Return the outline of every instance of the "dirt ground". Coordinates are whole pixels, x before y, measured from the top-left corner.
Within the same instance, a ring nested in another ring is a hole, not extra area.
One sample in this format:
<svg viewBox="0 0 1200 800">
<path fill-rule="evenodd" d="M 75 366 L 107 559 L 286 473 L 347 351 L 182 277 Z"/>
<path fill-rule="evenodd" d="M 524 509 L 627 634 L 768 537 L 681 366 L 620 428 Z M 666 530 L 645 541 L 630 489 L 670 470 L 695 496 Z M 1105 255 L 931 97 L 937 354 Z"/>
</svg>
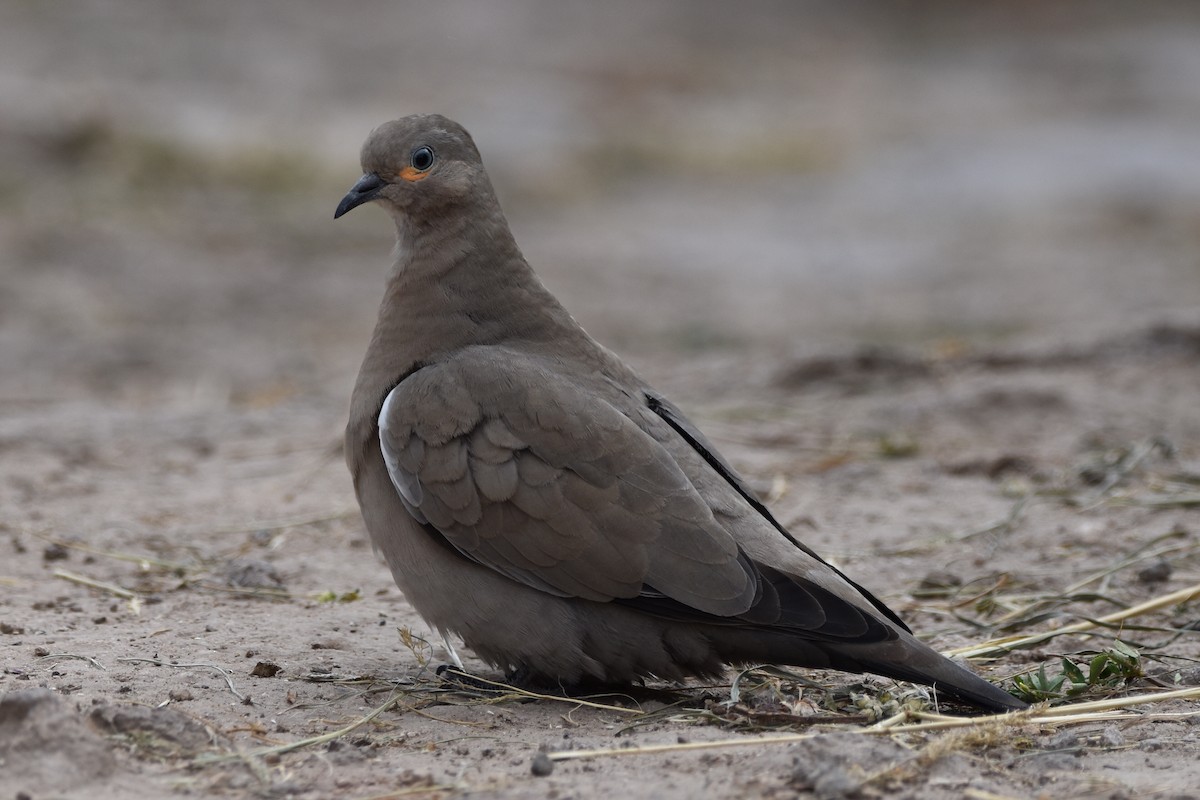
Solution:
<svg viewBox="0 0 1200 800">
<path fill-rule="evenodd" d="M 473 130 L 527 257 L 582 323 L 691 414 L 800 537 L 882 598 L 941 650 L 1096 618 L 1200 583 L 1200 13 L 1193 4 L 971 4 L 751 4 L 734 17 L 719 3 L 355 3 L 155 4 L 118 1 L 4 5 L 0 19 L 0 796 L 23 798 L 226 797 L 755 797 L 1194 798 L 1200 781 L 1200 706 L 1195 699 L 1141 705 L 1117 720 L 996 725 L 981 730 L 862 735 L 864 726 L 929 696 L 883 680 L 805 672 L 817 685 L 762 671 L 717 685 L 651 686 L 588 702 L 455 690 L 433 673 L 449 657 L 394 586 L 364 532 L 339 449 L 347 402 L 389 261 L 390 224 L 370 208 L 333 223 L 331 210 L 359 173 L 356 148 L 372 125 L 407 112 L 443 111 Z M 1080 700 L 1200 686 L 1200 601 L 1192 598 L 1085 636 L 1060 636 L 974 666 L 1001 685 L 1044 664 L 1050 678 L 1122 640 L 1140 653 L 1128 680 L 1096 680 Z M 468 669 L 488 679 L 501 677 L 463 652 Z M 630 751 L 570 759 L 560 754 L 593 749 Z M 679 748 L 733 739 L 742 746 Z"/>
</svg>

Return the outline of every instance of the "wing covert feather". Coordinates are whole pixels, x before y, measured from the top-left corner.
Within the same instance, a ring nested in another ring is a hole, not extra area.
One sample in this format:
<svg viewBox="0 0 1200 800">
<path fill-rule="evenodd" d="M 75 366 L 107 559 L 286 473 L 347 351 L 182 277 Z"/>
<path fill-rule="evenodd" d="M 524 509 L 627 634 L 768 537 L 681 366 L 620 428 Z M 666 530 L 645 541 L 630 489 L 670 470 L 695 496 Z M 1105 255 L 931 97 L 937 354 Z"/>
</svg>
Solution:
<svg viewBox="0 0 1200 800">
<path fill-rule="evenodd" d="M 388 394 L 379 418 L 380 443 L 390 476 L 403 499 L 464 555 L 531 586 L 600 601 L 637 597 L 649 583 L 656 591 L 708 613 L 730 616 L 747 611 L 756 594 L 757 575 L 739 559 L 739 548 L 665 449 L 615 406 L 526 357 L 508 358 L 501 371 L 497 361 L 465 355 L 415 371 Z"/>
<path fill-rule="evenodd" d="M 679 411 L 658 396 L 611 395 L 584 379 L 566 377 L 550 360 L 496 348 L 468 348 L 450 359 L 413 371 L 387 395 L 378 418 L 380 443 L 389 474 L 408 511 L 467 558 L 543 592 L 601 602 L 618 601 L 661 616 L 714 623 L 784 627 L 824 638 L 870 641 L 891 637 L 892 632 L 867 612 L 820 585 L 749 560 L 738 544 L 736 526 L 761 514 L 774 528 L 779 526 L 733 470 Z M 693 479 L 671 454 L 681 441 L 713 471 Z M 708 499 L 698 486 L 733 488 Z"/>
</svg>

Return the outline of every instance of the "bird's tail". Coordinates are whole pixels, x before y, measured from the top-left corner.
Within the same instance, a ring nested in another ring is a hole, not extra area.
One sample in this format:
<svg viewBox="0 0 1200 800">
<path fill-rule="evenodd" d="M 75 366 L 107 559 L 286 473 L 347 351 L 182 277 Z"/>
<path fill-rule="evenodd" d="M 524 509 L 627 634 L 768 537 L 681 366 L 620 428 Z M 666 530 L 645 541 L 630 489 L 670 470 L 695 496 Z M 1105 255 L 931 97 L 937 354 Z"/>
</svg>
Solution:
<svg viewBox="0 0 1200 800">
<path fill-rule="evenodd" d="M 774 663 L 821 669 L 832 669 L 854 673 L 870 673 L 933 687 L 939 696 L 952 698 L 986 711 L 999 713 L 1025 709 L 1027 704 L 957 663 L 943 656 L 905 632 L 896 629 L 896 638 L 887 641 L 857 644 L 814 640 L 778 631 L 752 631 L 742 630 L 725 632 L 723 644 L 729 647 L 730 661 L 758 660 L 762 663 Z"/>
<path fill-rule="evenodd" d="M 983 710 L 996 712 L 1015 711 L 1028 708 L 1027 704 L 966 668 L 914 639 L 902 645 L 905 654 L 893 660 L 876 651 L 857 659 L 860 672 L 867 672 L 934 687 L 939 697 L 949 697 Z M 886 650 L 887 646 L 876 645 L 871 650 Z"/>
<path fill-rule="evenodd" d="M 855 665 L 854 671 L 871 673 L 933 687 L 940 697 L 949 697 L 991 712 L 999 713 L 1026 709 L 1027 704 L 963 666 L 938 653 L 910 636 L 904 635 L 893 643 L 871 645 L 862 648 L 871 652 L 854 653 L 856 646 L 842 646 L 830 653 L 834 668 L 849 670 L 851 663 Z"/>
</svg>

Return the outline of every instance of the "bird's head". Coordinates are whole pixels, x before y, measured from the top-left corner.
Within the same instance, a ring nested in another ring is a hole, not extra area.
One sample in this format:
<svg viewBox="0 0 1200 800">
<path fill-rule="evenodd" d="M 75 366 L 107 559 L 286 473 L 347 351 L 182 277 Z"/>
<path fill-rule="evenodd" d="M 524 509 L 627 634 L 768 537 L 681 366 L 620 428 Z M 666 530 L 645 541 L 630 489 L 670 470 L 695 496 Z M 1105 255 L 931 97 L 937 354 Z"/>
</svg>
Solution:
<svg viewBox="0 0 1200 800">
<path fill-rule="evenodd" d="M 478 150 L 470 136 L 459 124 L 439 115 L 413 115 L 383 124 L 370 133 L 361 151 L 361 165 L 365 173 L 340 202 L 335 212 L 335 219 L 364 203 L 378 200 L 394 217 L 410 219 L 416 215 L 482 195 L 490 196 L 491 192 Z"/>
</svg>

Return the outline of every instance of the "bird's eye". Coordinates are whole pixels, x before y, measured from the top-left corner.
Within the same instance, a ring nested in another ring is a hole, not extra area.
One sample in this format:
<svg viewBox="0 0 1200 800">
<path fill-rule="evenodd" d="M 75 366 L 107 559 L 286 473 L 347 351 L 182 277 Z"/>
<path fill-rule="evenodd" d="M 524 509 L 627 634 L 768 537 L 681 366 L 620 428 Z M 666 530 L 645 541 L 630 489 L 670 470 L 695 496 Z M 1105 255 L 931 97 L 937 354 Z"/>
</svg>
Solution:
<svg viewBox="0 0 1200 800">
<path fill-rule="evenodd" d="M 411 155 L 410 162 L 412 167 L 419 171 L 426 171 L 434 164 L 434 154 L 431 148 L 423 146 L 414 150 Z"/>
</svg>

